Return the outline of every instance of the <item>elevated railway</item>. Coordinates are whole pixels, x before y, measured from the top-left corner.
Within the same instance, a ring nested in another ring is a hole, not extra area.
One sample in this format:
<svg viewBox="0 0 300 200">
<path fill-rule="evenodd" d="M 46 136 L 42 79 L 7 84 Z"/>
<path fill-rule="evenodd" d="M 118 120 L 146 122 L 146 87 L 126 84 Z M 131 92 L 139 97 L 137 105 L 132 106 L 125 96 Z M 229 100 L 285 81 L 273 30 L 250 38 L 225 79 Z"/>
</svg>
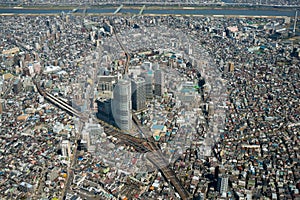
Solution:
<svg viewBox="0 0 300 200">
<path fill-rule="evenodd" d="M 160 149 L 157 145 L 153 140 L 147 140 L 143 138 L 138 138 L 128 134 L 117 128 L 99 119 L 96 120 L 103 126 L 104 130 L 107 135 L 112 136 L 118 139 L 123 143 L 132 146 L 136 151 L 141 153 L 145 153 L 148 160 L 152 163 L 161 171 L 163 175 L 173 186 L 182 199 L 185 200 L 191 199 L 192 196 L 188 192 L 182 185 L 179 180 L 176 176 L 174 171 L 169 167 L 169 163 L 165 159 Z M 43 90 L 34 78 L 33 81 L 36 86 L 39 93 L 47 100 L 51 103 L 62 109 L 66 111 L 72 115 L 78 117 L 82 122 L 87 122 L 89 117 L 80 112 L 64 101 L 52 95 L 48 92 Z M 138 119 L 134 117 L 134 121 L 136 121 L 140 131 L 145 131 L 140 127 L 141 125 Z"/>
<path fill-rule="evenodd" d="M 138 138 L 126 133 L 123 131 L 97 118 L 97 122 L 102 125 L 106 134 L 113 137 L 117 138 L 120 142 L 128 145 L 133 147 L 137 152 L 144 153 L 149 161 L 155 165 L 162 173 L 165 178 L 174 188 L 179 195 L 180 195 L 181 199 L 186 200 L 191 199 L 192 196 L 188 192 L 182 185 L 179 180 L 176 176 L 175 172 L 169 167 L 169 164 L 166 160 L 160 149 L 151 136 L 147 139 L 142 138 Z M 46 100 L 60 108 L 66 111 L 72 115 L 78 117 L 81 121 L 86 122 L 89 120 L 89 117 L 83 113 L 77 110 L 65 101 L 60 98 L 56 97 L 48 92 L 42 89 L 39 84 L 37 77 L 33 77 L 33 81 L 38 91 Z M 124 67 L 123 75 L 128 74 L 129 64 L 131 56 L 128 51 L 125 47 L 121 42 L 116 32 L 115 27 L 113 27 L 113 32 L 115 33 L 116 39 L 125 54 L 126 60 Z M 139 131 L 143 133 L 148 131 L 143 129 L 139 119 L 133 113 L 133 120 L 136 124 L 139 130 Z M 116 10 L 115 14 L 121 10 L 123 6 L 121 6 Z M 141 15 L 145 7 L 143 6 L 140 13 Z M 77 157 L 75 156 L 72 161 L 72 166 L 74 159 Z"/>
</svg>

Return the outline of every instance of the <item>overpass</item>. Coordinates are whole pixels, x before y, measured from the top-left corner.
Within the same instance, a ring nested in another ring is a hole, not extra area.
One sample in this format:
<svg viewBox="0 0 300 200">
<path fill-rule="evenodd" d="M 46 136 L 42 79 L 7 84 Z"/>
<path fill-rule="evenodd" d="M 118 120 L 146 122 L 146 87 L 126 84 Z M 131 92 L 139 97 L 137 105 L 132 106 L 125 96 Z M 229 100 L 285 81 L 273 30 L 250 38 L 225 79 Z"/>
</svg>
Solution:
<svg viewBox="0 0 300 200">
<path fill-rule="evenodd" d="M 142 15 L 144 10 L 146 6 L 144 4 L 139 13 L 139 15 Z"/>
<path fill-rule="evenodd" d="M 115 11 L 113 14 L 117 14 L 123 7 L 123 5 L 120 5 Z"/>
</svg>

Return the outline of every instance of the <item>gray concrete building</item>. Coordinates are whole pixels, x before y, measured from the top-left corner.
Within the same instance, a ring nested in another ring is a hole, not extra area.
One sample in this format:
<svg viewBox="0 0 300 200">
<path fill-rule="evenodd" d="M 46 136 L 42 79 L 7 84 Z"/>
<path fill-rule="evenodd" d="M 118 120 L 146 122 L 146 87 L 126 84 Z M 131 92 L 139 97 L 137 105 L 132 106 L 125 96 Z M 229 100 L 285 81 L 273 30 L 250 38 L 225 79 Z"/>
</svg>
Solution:
<svg viewBox="0 0 300 200">
<path fill-rule="evenodd" d="M 161 70 L 159 69 L 155 71 L 154 76 L 154 94 L 157 96 L 162 96 L 164 92 L 164 72 Z"/>
<path fill-rule="evenodd" d="M 149 70 L 145 73 L 144 74 L 146 84 L 145 88 L 146 86 L 146 99 L 151 100 L 153 97 L 153 71 L 151 70 Z"/>
<path fill-rule="evenodd" d="M 138 77 L 134 79 L 133 78 L 131 83 L 132 89 L 132 109 L 136 110 L 137 111 L 144 109 L 146 106 L 146 90 L 145 79 L 140 77 Z"/>
</svg>

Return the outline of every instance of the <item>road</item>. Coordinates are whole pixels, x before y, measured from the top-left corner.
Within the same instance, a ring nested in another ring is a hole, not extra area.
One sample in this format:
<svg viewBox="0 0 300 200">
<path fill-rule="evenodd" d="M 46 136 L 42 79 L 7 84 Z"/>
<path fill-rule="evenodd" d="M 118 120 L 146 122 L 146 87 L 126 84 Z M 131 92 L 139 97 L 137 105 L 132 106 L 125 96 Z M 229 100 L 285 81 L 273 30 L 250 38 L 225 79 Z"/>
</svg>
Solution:
<svg viewBox="0 0 300 200">
<path fill-rule="evenodd" d="M 68 166 L 67 173 L 67 178 L 66 183 L 64 189 L 62 193 L 62 200 L 65 197 L 67 192 L 70 188 L 70 186 L 72 182 L 74 176 L 73 169 L 75 167 L 77 156 L 78 158 L 78 153 L 77 149 L 78 145 L 77 142 L 80 138 L 80 133 L 83 127 L 82 124 L 80 124 L 79 129 L 75 134 L 76 134 L 73 142 L 75 143 L 74 151 L 71 158 L 70 159 L 70 165 Z"/>
</svg>

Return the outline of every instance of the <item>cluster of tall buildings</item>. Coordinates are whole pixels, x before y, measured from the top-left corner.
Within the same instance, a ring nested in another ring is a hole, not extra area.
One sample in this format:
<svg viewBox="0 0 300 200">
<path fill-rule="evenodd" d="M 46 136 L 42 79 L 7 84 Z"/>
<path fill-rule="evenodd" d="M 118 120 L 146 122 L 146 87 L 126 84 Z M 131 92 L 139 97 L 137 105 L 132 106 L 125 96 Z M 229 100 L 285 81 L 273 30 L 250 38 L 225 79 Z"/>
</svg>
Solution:
<svg viewBox="0 0 300 200">
<path fill-rule="evenodd" d="M 98 84 L 102 86 L 101 87 L 102 92 L 108 91 L 112 92 L 112 98 L 98 99 L 98 112 L 97 116 L 103 120 L 113 123 L 123 130 L 128 130 L 132 129 L 132 110 L 139 112 L 146 108 L 146 102 L 152 100 L 156 96 L 162 96 L 164 92 L 164 74 L 163 70 L 159 69 L 159 65 L 152 66 L 152 62 L 144 62 L 141 67 L 139 67 L 133 71 L 129 70 L 130 76 L 126 75 L 120 79 L 116 83 L 114 78 L 109 79 L 102 77 Z"/>
</svg>

